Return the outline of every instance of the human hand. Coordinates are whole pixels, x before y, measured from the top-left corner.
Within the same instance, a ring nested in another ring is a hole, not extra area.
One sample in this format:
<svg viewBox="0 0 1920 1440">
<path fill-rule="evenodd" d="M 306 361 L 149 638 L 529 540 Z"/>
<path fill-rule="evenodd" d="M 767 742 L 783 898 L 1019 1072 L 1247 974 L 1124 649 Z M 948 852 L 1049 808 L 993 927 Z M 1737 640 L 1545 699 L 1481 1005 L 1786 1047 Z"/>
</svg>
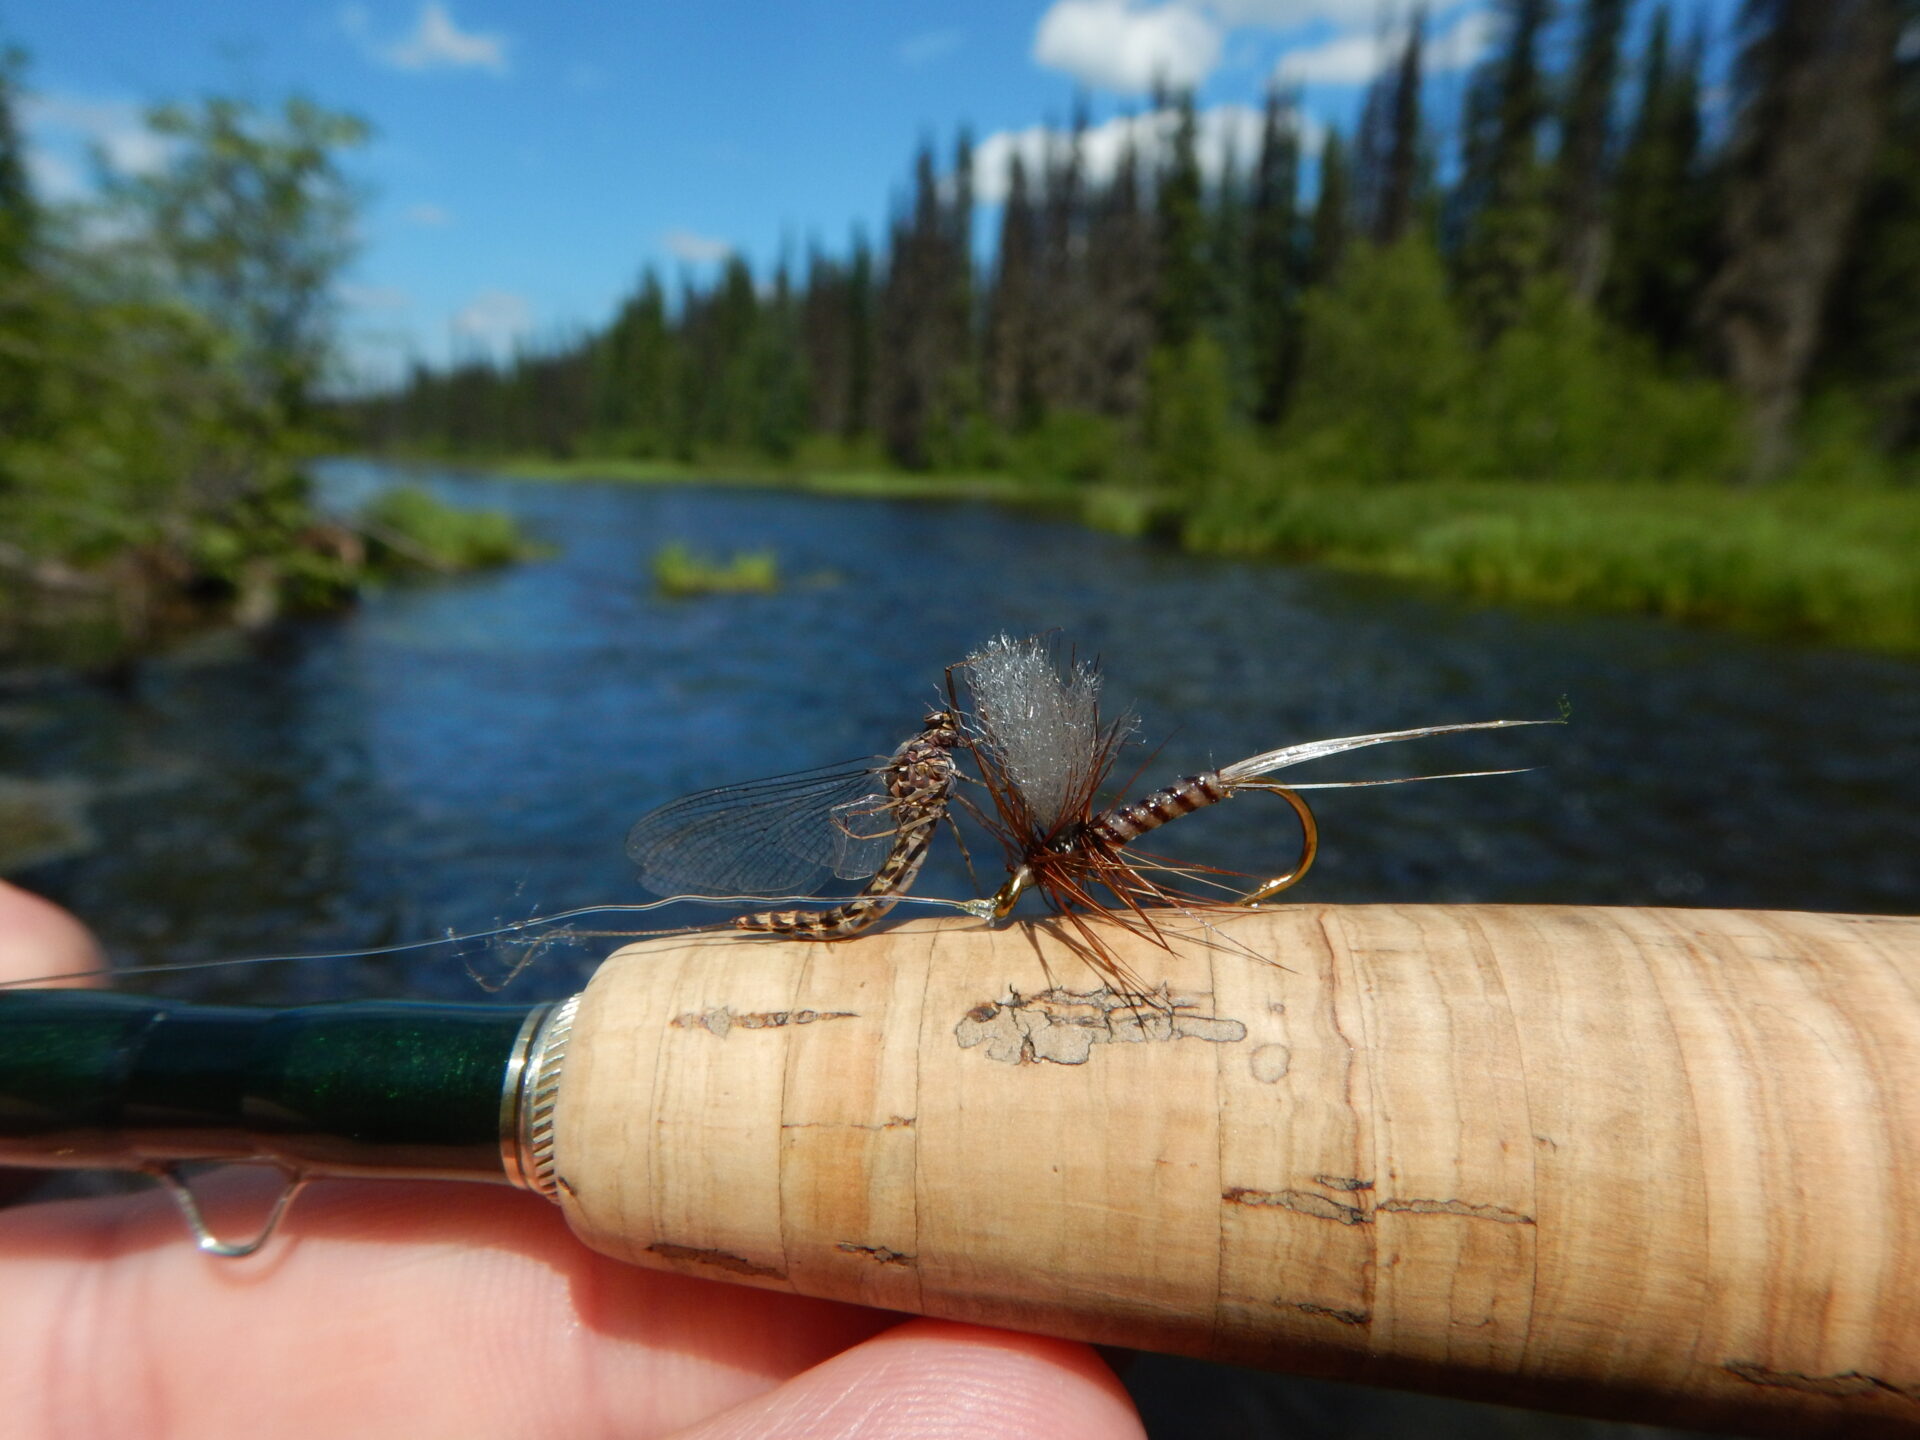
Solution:
<svg viewBox="0 0 1920 1440">
<path fill-rule="evenodd" d="M 1108 1367 L 1086 1346 L 727 1285 L 630 1267 L 590 1252 L 570 1235 L 556 1207 L 528 1193 L 475 1184 L 328 1180 L 307 1188 L 262 1253 L 245 1261 L 214 1260 L 193 1249 L 169 1200 L 158 1192 L 0 1209 L 0 1384 L 11 1437 L 110 1435 L 118 1440 L 175 1435 L 484 1437 L 553 1434 L 635 1437 L 861 1436 L 1116 1437 L 1143 1433 L 1130 1401 Z M 98 963 L 98 947 L 71 915 L 0 882 L 0 980 L 72 972 Z M 218 1217 L 250 1186 L 200 1183 Z"/>
</svg>

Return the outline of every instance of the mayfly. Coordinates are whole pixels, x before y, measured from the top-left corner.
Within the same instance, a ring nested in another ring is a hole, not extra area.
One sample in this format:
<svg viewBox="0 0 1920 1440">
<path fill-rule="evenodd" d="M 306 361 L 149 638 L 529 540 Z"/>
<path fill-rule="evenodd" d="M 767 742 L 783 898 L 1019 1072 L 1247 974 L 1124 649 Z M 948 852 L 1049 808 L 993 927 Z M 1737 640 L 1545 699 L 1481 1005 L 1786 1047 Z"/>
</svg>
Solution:
<svg viewBox="0 0 1920 1440">
<path fill-rule="evenodd" d="M 1098 797 L 1135 725 L 1130 714 L 1103 723 L 1099 713 L 1100 674 L 1089 662 L 1070 661 L 1063 676 L 1047 640 L 998 637 L 961 665 L 972 702 L 964 727 L 994 808 L 984 819 L 1007 851 L 1009 878 L 992 899 L 992 914 L 1003 918 L 1027 889 L 1034 889 L 1075 927 L 1082 953 L 1099 968 L 1117 975 L 1120 969 L 1087 917 L 1105 918 L 1164 944 L 1149 906 L 1206 907 L 1258 905 L 1303 879 L 1318 852 L 1318 829 L 1312 811 L 1298 791 L 1402 783 L 1398 780 L 1329 781 L 1287 785 L 1267 778 L 1282 769 L 1350 750 L 1453 733 L 1557 722 L 1500 720 L 1433 726 L 1310 742 L 1268 751 L 1203 774 L 1187 776 L 1144 797 L 1097 809 Z M 1135 839 L 1173 820 L 1246 791 L 1274 794 L 1292 807 L 1302 828 L 1302 851 L 1291 869 L 1227 899 L 1182 889 L 1177 882 L 1223 884 L 1205 877 L 1230 873 L 1127 851 Z M 1403 779 L 1464 778 L 1512 771 L 1480 771 Z"/>
<path fill-rule="evenodd" d="M 873 925 L 897 904 L 919 874 L 938 823 L 946 817 L 955 776 L 954 749 L 962 742 L 956 716 L 947 710 L 927 714 L 922 730 L 880 762 L 828 768 L 697 792 L 652 811 L 633 826 L 626 847 L 644 885 L 659 894 L 772 896 L 803 887 L 828 871 L 843 879 L 867 879 L 859 894 L 828 909 L 767 911 L 737 917 L 731 924 L 740 929 L 824 942 L 852 937 Z"/>
<path fill-rule="evenodd" d="M 867 880 L 859 894 L 826 910 L 765 911 L 734 917 L 731 927 L 813 940 L 838 940 L 862 933 L 902 901 L 946 906 L 984 915 L 983 902 L 924 899 L 906 894 L 922 867 L 937 824 L 946 816 L 954 775 L 954 750 L 963 740 L 953 714 L 938 710 L 925 716 L 922 729 L 888 756 L 699 792 L 658 808 L 631 827 L 626 846 L 646 886 L 665 898 L 643 903 L 603 903 L 501 922 L 485 929 L 327 953 L 301 952 L 144 966 L 124 973 L 147 976 L 284 962 L 357 959 L 450 948 L 482 989 L 499 991 L 549 950 L 597 938 L 635 939 L 702 932 L 715 927 L 687 926 L 658 930 L 584 928 L 575 923 L 588 917 L 647 912 L 682 903 L 735 905 L 758 899 L 799 899 L 828 870 L 842 878 Z M 503 976 L 488 977 L 474 964 L 480 954 Z M 0 981 L 0 990 L 43 981 Z M 43 979 L 92 978 L 93 971 Z"/>
</svg>

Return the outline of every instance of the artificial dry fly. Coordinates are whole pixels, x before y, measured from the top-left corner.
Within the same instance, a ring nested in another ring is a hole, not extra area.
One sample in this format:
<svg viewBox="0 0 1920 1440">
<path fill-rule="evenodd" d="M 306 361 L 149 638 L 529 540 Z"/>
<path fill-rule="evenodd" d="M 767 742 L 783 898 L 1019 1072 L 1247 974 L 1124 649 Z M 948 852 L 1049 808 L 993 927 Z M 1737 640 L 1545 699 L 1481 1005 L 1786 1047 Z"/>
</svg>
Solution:
<svg viewBox="0 0 1920 1440">
<path fill-rule="evenodd" d="M 1069 659 L 1063 673 L 1048 639 L 1000 636 L 960 665 L 971 701 L 963 726 L 991 800 L 992 813 L 978 812 L 1007 853 L 1009 878 L 992 899 L 993 916 L 1003 918 L 1027 889 L 1034 889 L 1075 928 L 1079 951 L 1100 971 L 1128 979 L 1088 919 L 1107 919 L 1165 945 L 1149 907 L 1205 908 L 1258 905 L 1304 878 L 1318 850 L 1318 825 L 1301 791 L 1512 773 L 1488 771 L 1391 779 L 1284 784 L 1265 778 L 1282 769 L 1349 750 L 1455 733 L 1557 722 L 1500 720 L 1441 725 L 1310 742 L 1268 751 L 1203 774 L 1187 776 L 1138 800 L 1120 802 L 1096 811 L 1098 797 L 1135 725 L 1130 714 L 1103 723 L 1099 711 L 1101 676 L 1090 662 Z M 1179 817 L 1248 790 L 1276 795 L 1292 807 L 1302 827 L 1302 851 L 1291 869 L 1226 900 L 1180 888 L 1180 882 L 1224 888 L 1215 867 L 1176 864 L 1127 849 L 1135 839 Z"/>
<path fill-rule="evenodd" d="M 660 807 L 636 822 L 627 839 L 627 854 L 639 866 L 641 883 L 659 894 L 772 896 L 799 888 L 828 870 L 842 879 L 867 879 L 859 894 L 826 910 L 764 911 L 735 918 L 734 928 L 810 940 L 839 940 L 861 933 L 887 914 L 904 896 L 922 867 L 936 827 L 947 814 L 955 774 L 954 751 L 961 738 L 954 714 L 936 710 L 925 717 L 922 730 L 878 763 L 836 767 L 701 791 Z"/>
</svg>

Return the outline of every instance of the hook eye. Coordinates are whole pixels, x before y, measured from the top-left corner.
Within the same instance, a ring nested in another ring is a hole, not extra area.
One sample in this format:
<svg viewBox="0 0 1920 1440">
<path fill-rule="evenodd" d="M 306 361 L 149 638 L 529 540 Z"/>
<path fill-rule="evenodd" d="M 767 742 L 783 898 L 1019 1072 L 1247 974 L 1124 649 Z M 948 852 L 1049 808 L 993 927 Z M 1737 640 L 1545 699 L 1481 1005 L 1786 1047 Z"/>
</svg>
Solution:
<svg viewBox="0 0 1920 1440">
<path fill-rule="evenodd" d="M 1294 810 L 1302 828 L 1302 848 L 1294 869 L 1265 881 L 1233 903 L 1248 908 L 1256 908 L 1264 901 L 1291 887 L 1305 876 L 1316 858 L 1318 847 L 1317 823 L 1305 799 L 1294 791 L 1278 785 L 1256 787 L 1283 798 Z"/>
<path fill-rule="evenodd" d="M 1033 876 L 1030 867 L 1023 865 L 1013 873 L 994 895 L 992 905 L 994 920 L 1005 919 L 1026 889 L 1033 884 Z"/>
</svg>

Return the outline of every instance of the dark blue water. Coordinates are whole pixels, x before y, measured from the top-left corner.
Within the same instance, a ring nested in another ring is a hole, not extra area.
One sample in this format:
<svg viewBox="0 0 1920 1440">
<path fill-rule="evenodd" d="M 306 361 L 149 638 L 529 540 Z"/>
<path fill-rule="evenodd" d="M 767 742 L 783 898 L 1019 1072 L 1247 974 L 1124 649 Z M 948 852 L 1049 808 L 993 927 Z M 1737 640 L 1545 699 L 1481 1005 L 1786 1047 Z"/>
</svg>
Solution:
<svg viewBox="0 0 1920 1440">
<path fill-rule="evenodd" d="M 828 500 L 739 490 L 523 482 L 444 474 L 429 483 L 458 503 L 506 508 L 557 548 L 554 557 L 490 575 L 389 588 L 344 617 L 290 625 L 257 642 L 214 636 L 142 666 L 127 694 L 76 684 L 0 696 L 0 775 L 59 783 L 82 799 L 93 846 L 15 875 L 83 913 L 126 965 L 386 943 L 596 902 L 644 899 L 621 852 L 624 831 L 642 811 L 691 789 L 887 750 L 915 728 L 947 666 L 994 633 L 1055 628 L 1105 664 L 1108 701 L 1139 713 L 1147 782 L 1308 738 L 1494 716 L 1552 716 L 1568 697 L 1570 725 L 1375 751 L 1321 767 L 1326 777 L 1524 764 L 1528 775 L 1319 795 L 1325 850 L 1301 895 L 1322 900 L 1522 900 L 1907 911 L 1920 901 L 1920 666 L 1832 650 L 1784 648 L 1637 620 L 1483 608 L 1315 569 L 1219 561 L 978 506 Z M 476 993 L 441 951 L 406 960 L 258 970 L 197 983 L 223 994 Z M 650 558 L 674 539 L 711 552 L 773 549 L 788 583 L 780 594 L 664 599 L 653 593 Z M 1293 833 L 1279 808 L 1254 795 L 1184 823 L 1183 842 L 1199 857 L 1255 870 L 1289 859 Z M 919 887 L 928 894 L 980 893 L 945 844 Z M 389 477 L 373 467 L 336 464 L 327 481 L 341 499 Z M 579 971 L 552 964 L 522 984 L 558 994 Z"/>
<path fill-rule="evenodd" d="M 1304 739 L 1457 720 L 1554 715 L 1567 696 L 1571 724 L 1356 756 L 1324 767 L 1327 777 L 1514 765 L 1539 766 L 1527 775 L 1316 796 L 1325 849 L 1302 897 L 1346 901 L 1538 901 L 1910 911 L 1920 902 L 1920 666 L 1831 650 L 1779 647 L 1647 621 L 1492 608 L 1304 568 L 1220 561 L 979 506 L 830 500 L 730 489 L 534 483 L 440 473 L 428 483 L 458 504 L 506 508 L 557 548 L 552 558 L 488 575 L 389 588 L 346 616 L 286 625 L 262 640 L 210 637 L 141 666 L 125 693 L 76 682 L 0 691 L 0 777 L 44 783 L 73 801 L 92 841 L 13 875 L 83 914 L 127 966 L 389 943 L 604 901 L 643 899 L 621 852 L 625 830 L 641 812 L 688 790 L 890 749 L 915 728 L 947 666 L 994 633 L 1058 629 L 1105 665 L 1109 700 L 1138 710 L 1148 782 Z M 220 971 L 167 982 L 200 993 L 282 1000 L 374 993 L 478 997 L 462 966 L 442 951 L 385 959 Z M 675 539 L 710 552 L 773 549 L 788 583 L 780 594 L 668 600 L 653 593 L 650 558 Z M 1255 870 L 1290 861 L 1293 832 L 1281 808 L 1253 795 L 1182 823 L 1199 857 Z M 576 989 L 598 943 L 539 966 L 507 993 L 517 1003 Z M 918 888 L 929 894 L 976 894 L 1000 878 L 991 855 L 976 886 L 945 843 Z M 391 478 L 373 467 L 335 464 L 326 481 L 339 499 Z"/>
</svg>

